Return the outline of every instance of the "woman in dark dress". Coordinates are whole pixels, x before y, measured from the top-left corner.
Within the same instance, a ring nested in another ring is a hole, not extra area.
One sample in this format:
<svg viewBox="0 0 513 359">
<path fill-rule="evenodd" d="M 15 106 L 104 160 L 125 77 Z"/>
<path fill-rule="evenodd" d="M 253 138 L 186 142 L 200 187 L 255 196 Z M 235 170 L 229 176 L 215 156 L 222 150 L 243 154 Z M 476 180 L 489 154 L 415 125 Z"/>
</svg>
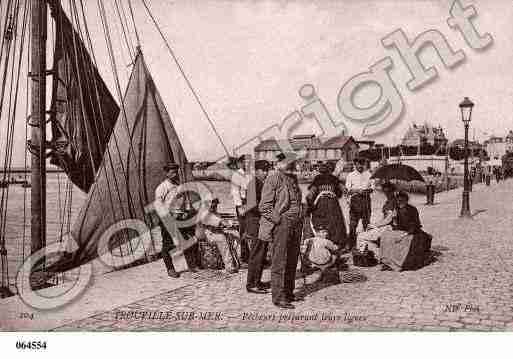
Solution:
<svg viewBox="0 0 513 359">
<path fill-rule="evenodd" d="M 332 174 L 332 168 L 327 164 L 320 164 L 319 173 L 308 188 L 308 192 L 306 199 L 308 210 L 307 221 L 312 223 L 306 223 L 305 228 L 305 239 L 314 236 L 315 234 L 312 228 L 318 228 L 322 227 L 327 228 L 329 236 L 328 239 L 338 246 L 345 245 L 347 235 L 344 217 L 339 203 L 339 199 L 342 195 L 342 188 L 339 179 Z"/>
<path fill-rule="evenodd" d="M 416 269 L 422 267 L 429 255 L 432 237 L 421 229 L 422 227 L 417 209 L 408 203 L 409 196 L 406 192 L 401 191 L 396 195 L 397 205 L 395 216 L 392 222 L 392 231 L 387 231 L 380 236 L 380 242 L 381 262 L 394 270 L 399 270 Z"/>
</svg>

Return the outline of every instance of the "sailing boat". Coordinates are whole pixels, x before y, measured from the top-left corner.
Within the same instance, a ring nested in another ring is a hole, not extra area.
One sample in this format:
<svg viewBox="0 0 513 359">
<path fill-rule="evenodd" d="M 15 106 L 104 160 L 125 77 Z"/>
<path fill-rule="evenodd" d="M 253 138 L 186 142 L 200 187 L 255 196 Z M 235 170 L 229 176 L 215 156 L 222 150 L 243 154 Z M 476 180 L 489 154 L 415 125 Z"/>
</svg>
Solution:
<svg viewBox="0 0 513 359">
<path fill-rule="evenodd" d="M 115 235 L 105 248 L 98 248 L 103 233 L 121 220 L 142 220 L 151 229 L 157 220 L 144 207 L 152 201 L 154 190 L 160 181 L 163 165 L 172 161 L 180 165 L 180 183 L 192 180 L 192 174 L 183 148 L 159 93 L 146 65 L 141 47 L 137 47 L 127 88 L 118 105 L 99 74 L 95 61 L 86 44 L 91 45 L 86 22 L 82 30 L 75 28 L 79 23 L 76 1 L 69 1 L 71 17 L 67 15 L 57 0 L 40 1 L 36 0 L 17 1 L 8 1 L 4 30 L 13 32 L 19 24 L 18 18 L 23 19 L 23 32 L 26 28 L 29 9 L 31 13 L 31 90 L 32 112 L 30 116 L 31 139 L 26 146 L 31 155 L 31 252 L 36 253 L 46 246 L 46 160 L 62 169 L 71 183 L 87 193 L 76 220 L 69 230 L 78 248 L 69 256 L 61 256 L 54 260 L 47 258 L 37 266 L 37 271 L 43 273 L 43 283 L 56 273 L 61 273 L 91 261 L 106 251 L 119 250 L 120 257 L 133 250 L 131 239 L 136 235 L 129 230 L 123 230 Z M 0 216 L 2 220 L 0 250 L 2 265 L 1 296 L 9 296 L 16 290 L 9 272 L 9 260 L 6 242 L 6 218 L 9 188 L 2 189 Z M 55 24 L 55 44 L 52 70 L 46 71 L 46 48 L 47 4 L 51 10 L 51 17 Z M 7 142 L 4 173 L 8 173 L 12 162 L 13 129 Z M 49 112 L 46 107 L 46 78 L 52 74 L 52 99 Z M 46 139 L 46 113 L 51 127 L 51 140 Z M 2 49 L 11 48 L 12 38 L 6 35 Z M 149 248 L 142 261 L 150 261 L 155 253 Z M 3 83 L 17 80 L 4 72 Z M 71 191 L 64 202 L 71 211 Z M 9 126 L 14 127 L 15 115 L 9 116 Z M 9 65 L 9 54 L 3 59 L 6 70 Z M 23 43 L 18 51 L 21 66 Z M 130 13 L 133 8 L 128 0 Z M 120 97 L 119 81 L 116 82 Z"/>
</svg>

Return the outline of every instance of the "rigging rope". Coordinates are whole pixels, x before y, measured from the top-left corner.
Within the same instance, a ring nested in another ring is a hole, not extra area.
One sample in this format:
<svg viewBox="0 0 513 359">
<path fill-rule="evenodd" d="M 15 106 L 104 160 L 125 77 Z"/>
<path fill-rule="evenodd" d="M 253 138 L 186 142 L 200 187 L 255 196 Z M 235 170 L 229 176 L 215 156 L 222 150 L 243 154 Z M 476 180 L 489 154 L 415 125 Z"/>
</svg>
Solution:
<svg viewBox="0 0 513 359">
<path fill-rule="evenodd" d="M 141 0 L 148 14 L 151 19 L 164 42 L 168 50 L 179 70 L 186 82 L 196 101 L 200 107 L 203 113 L 221 144 L 227 156 L 230 156 L 228 149 L 224 143 L 214 124 L 203 105 L 181 65 L 178 59 L 166 38 L 163 33 L 159 25 L 148 6 L 145 0 Z"/>
<path fill-rule="evenodd" d="M 9 54 L 11 46 L 14 50 L 12 54 L 12 61 L 10 77 L 11 83 L 9 97 L 6 146 L 3 166 L 4 174 L 3 179 L 6 185 L 2 190 L 0 209 L 0 237 L 1 275 L 1 287 L 4 288 L 9 292 L 9 266 L 7 258 L 6 235 L 7 210 L 9 194 L 9 188 L 7 176 L 12 171 L 12 159 L 14 139 L 14 132 L 16 116 L 20 79 L 21 64 L 22 64 L 26 24 L 27 24 L 28 12 L 27 0 L 24 1 L 22 16 L 23 21 L 19 52 L 17 54 L 16 49 L 18 38 L 17 33 L 19 21 L 20 7 L 20 1 L 16 0 L 14 15 L 7 31 L 12 31 L 12 36 L 7 36 L 8 46 L 9 50 L 5 60 L 5 66 L 7 70 L 9 62 Z M 4 71 L 2 96 L 0 98 L 3 105 L 5 84 L 7 81 L 7 71 Z M 15 61 L 18 54 L 18 62 Z"/>
<path fill-rule="evenodd" d="M 109 27 L 106 16 L 103 0 L 97 0 L 99 7 L 103 27 L 107 44 L 110 61 L 115 80 L 116 88 L 119 99 L 122 112 L 122 116 L 125 124 L 128 137 L 130 138 L 131 133 L 128 121 L 126 110 L 124 105 L 124 101 L 118 76 L 116 63 L 114 55 L 113 50 Z M 139 194 L 144 193 L 140 181 L 136 181 L 138 185 L 138 190 Z M 141 196 L 139 196 L 139 204 L 143 213 L 144 213 L 144 205 L 141 201 Z M 131 141 L 129 141 L 129 146 L 132 153 L 137 153 L 134 149 Z M 140 168 L 140 164 L 138 160 L 134 157 L 135 164 L 137 168 Z M 134 216 L 134 214 L 131 210 L 129 215 Z"/>
<path fill-rule="evenodd" d="M 116 132 L 112 132 L 111 137 L 114 141 L 116 152 L 122 167 L 122 172 L 125 182 L 128 182 L 128 178 L 123 165 L 123 160 L 119 146 Z M 89 31 L 87 25 L 85 25 L 85 30 L 89 45 L 90 48 L 91 58 L 95 66 L 97 67 Z M 94 79 L 95 84 L 95 88 L 96 100 L 98 102 L 100 109 L 100 116 L 103 116 L 103 112 L 101 110 L 101 102 L 98 91 L 96 79 Z M 112 156 L 109 148 L 107 145 L 106 151 L 109 161 L 111 168 L 112 173 L 115 173 L 113 165 Z M 117 181 L 117 177 L 113 175 L 118 198 L 121 203 L 120 187 Z M 121 208 L 123 213 L 121 217 L 125 219 L 127 218 L 123 208 Z M 109 179 L 106 172 L 105 178 L 109 187 Z M 82 8 L 82 14 L 84 17 L 83 4 L 82 0 L 80 0 Z M 128 193 L 130 203 L 133 202 L 130 195 L 132 194 Z M 102 118 L 102 125 L 104 125 L 104 122 Z M 114 214 L 114 219 L 116 219 L 115 212 Z M 105 166 L 105 163 L 102 164 Z M 85 23 L 85 16 L 84 21 Z M 93 99 L 90 100 L 93 101 Z M 109 193 L 110 196 L 110 190 Z"/>
<path fill-rule="evenodd" d="M 85 17 L 84 5 L 82 0 L 80 0 L 83 18 L 84 20 L 84 28 L 88 43 L 91 56 L 91 60 L 96 68 L 97 65 L 90 35 Z M 122 166 L 121 170 L 124 180 L 127 181 L 127 176 L 122 162 L 122 158 L 116 133 L 113 130 L 111 137 L 114 141 L 116 152 Z M 96 100 L 99 105 L 101 124 L 105 132 L 102 106 L 98 89 L 98 84 L 95 77 L 91 76 L 93 78 Z M 112 155 L 109 146 L 107 145 L 105 150 L 108 157 L 112 173 L 115 173 L 113 166 Z M 118 199 L 121 202 L 120 188 L 117 181 L 117 177 L 114 175 L 114 187 L 115 187 Z M 105 172 L 105 177 L 107 184 L 109 196 L 111 200 L 111 205 L 113 202 L 110 187 L 110 183 L 106 170 Z M 111 208 L 113 215 L 113 220 L 118 220 L 112 204 Z M 123 208 L 121 208 L 122 212 L 122 218 L 125 219 L 127 218 Z M 102 161 L 103 168 L 105 169 L 105 161 Z M 127 196 L 132 196 L 129 192 Z"/>
<path fill-rule="evenodd" d="M 78 25 L 78 12 L 76 6 L 76 4 L 73 0 L 73 7 L 72 4 L 72 0 L 69 0 L 69 3 L 71 15 L 71 19 L 72 25 L 75 20 L 78 35 L 81 37 L 80 32 L 80 28 Z M 91 150 L 91 139 L 89 135 L 88 131 L 85 131 L 86 135 L 86 140 L 89 154 L 89 158 L 91 162 L 91 168 L 94 170 L 95 167 Z M 75 64 L 76 68 L 79 68 L 78 61 L 79 57 L 77 45 L 75 36 L 73 36 L 73 45 L 75 57 Z M 80 96 L 83 100 L 85 97 L 83 91 L 82 79 L 80 75 L 80 71 L 77 72 L 78 85 Z M 87 118 L 85 109 L 83 101 L 80 101 L 81 106 L 82 116 L 84 120 Z M 99 132 L 95 122 L 96 133 L 99 137 Z M 100 141 L 100 138 L 97 136 L 97 145 Z M 101 202 L 102 208 L 105 203 Z M 87 83 L 87 79 L 83 79 L 86 83 Z M 110 187 L 108 190 L 110 196 Z M 113 213 L 115 213 L 113 207 L 112 208 Z M 93 113 L 94 111 L 94 105 L 93 107 Z M 111 204 L 112 207 L 112 201 Z"/>
<path fill-rule="evenodd" d="M 128 0 L 128 3 L 131 16 L 133 26 L 136 38 L 137 43 L 137 47 L 140 47 L 140 40 L 138 31 L 134 17 L 133 11 L 132 4 L 131 0 Z"/>
<path fill-rule="evenodd" d="M 118 0 L 114 0 L 114 4 L 118 17 L 120 20 L 122 31 L 123 37 L 128 50 L 130 56 L 131 62 L 133 61 L 135 56 L 133 53 L 134 53 L 133 46 L 127 35 L 126 31 L 128 30 L 128 23 L 126 26 L 127 29 L 125 31 L 125 26 L 126 16 L 123 9 L 123 18 L 119 7 Z"/>
<path fill-rule="evenodd" d="M 4 51 L 4 45 L 5 41 L 9 39 L 8 32 L 8 24 L 12 18 L 12 13 L 11 15 L 12 7 L 12 0 L 8 0 L 7 7 L 6 5 L 5 19 L 3 28 L 3 32 L 1 33 L 2 39 L 2 41 L 0 47 L 0 63 L 2 62 Z M 3 99 L 3 97 L 0 98 Z"/>
<path fill-rule="evenodd" d="M 26 76 L 25 111 L 25 130 L 24 153 L 24 184 L 28 183 L 27 167 L 28 161 L 28 152 L 27 148 L 28 140 L 29 110 L 29 76 Z M 22 259 L 25 260 L 26 235 L 27 213 L 26 209 L 27 205 L 27 189 L 28 188 L 24 187 L 23 200 L 23 230 L 22 253 Z M 30 68 L 30 51 L 27 51 L 27 69 Z M 28 45 L 29 50 L 31 45 L 31 38 L 29 35 L 28 40 Z M 31 8 L 31 3 L 29 0 L 28 5 L 28 11 L 30 14 Z M 28 19 L 29 24 L 29 28 L 31 28 L 32 20 L 30 16 Z"/>
<path fill-rule="evenodd" d="M 121 172 L 125 181 L 128 182 L 127 174 L 126 174 L 123 162 L 116 133 L 112 131 L 111 138 L 114 142 L 115 149 L 121 165 Z M 89 31 L 85 19 L 85 14 L 83 2 L 84 1 L 80 0 L 85 27 L 85 31 L 91 55 L 91 59 L 96 67 L 97 66 Z M 114 221 L 117 221 L 117 216 L 112 204 L 114 203 L 112 197 L 109 178 L 106 169 L 104 174 L 107 184 L 109 197 L 111 198 L 110 202 Z M 103 117 L 103 112 L 101 109 L 101 104 L 96 79 L 94 79 L 96 100 L 98 102 L 100 109 L 101 122 L 104 126 Z M 114 185 L 119 203 L 122 203 L 120 189 L 118 182 L 117 176 L 113 175 Z M 109 160 L 111 173 L 116 173 L 113 167 L 112 155 L 108 145 L 106 148 L 106 154 Z M 121 208 L 121 215 L 122 219 L 128 218 L 122 205 Z M 133 202 L 130 191 L 127 194 L 129 202 L 129 206 Z M 105 170 L 105 160 L 101 163 Z"/>
</svg>

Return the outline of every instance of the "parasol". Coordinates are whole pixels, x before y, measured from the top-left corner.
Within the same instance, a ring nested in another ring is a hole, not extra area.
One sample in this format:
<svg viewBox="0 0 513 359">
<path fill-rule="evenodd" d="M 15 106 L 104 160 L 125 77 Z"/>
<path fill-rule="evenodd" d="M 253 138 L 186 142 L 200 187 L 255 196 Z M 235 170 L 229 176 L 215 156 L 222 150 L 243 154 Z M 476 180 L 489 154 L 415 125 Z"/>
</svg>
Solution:
<svg viewBox="0 0 513 359">
<path fill-rule="evenodd" d="M 424 179 L 420 173 L 416 170 L 413 167 L 401 164 L 391 164 L 379 167 L 371 177 L 371 178 L 380 179 L 387 181 L 394 179 L 399 180 L 408 181 L 412 181 L 416 180 L 424 182 Z"/>
</svg>

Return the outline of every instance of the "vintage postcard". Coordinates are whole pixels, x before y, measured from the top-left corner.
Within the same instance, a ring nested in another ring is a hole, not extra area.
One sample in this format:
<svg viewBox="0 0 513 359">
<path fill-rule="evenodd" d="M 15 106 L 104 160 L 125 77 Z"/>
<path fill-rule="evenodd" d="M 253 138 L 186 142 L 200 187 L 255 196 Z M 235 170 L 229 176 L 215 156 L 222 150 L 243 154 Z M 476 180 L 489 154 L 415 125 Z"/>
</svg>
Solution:
<svg viewBox="0 0 513 359">
<path fill-rule="evenodd" d="M 0 79 L 0 248 L 1 266 L 0 332 L 220 331 L 513 331 L 513 121 L 513 69 L 513 6 L 509 0 L 235 0 L 231 1 L 99 0 L 22 0 L 1 2 Z M 17 349 L 44 349 L 46 342 L 18 341 Z"/>
</svg>

